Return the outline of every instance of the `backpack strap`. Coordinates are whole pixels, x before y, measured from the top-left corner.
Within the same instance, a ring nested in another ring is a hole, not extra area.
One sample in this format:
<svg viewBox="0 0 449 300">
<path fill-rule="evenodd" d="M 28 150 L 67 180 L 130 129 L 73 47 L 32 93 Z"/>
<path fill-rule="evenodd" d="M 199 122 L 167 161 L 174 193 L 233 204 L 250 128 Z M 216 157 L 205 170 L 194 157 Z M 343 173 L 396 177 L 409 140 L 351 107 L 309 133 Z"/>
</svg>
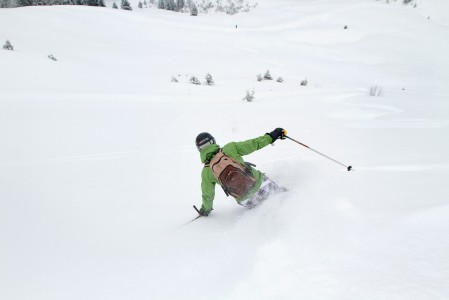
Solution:
<svg viewBox="0 0 449 300">
<path fill-rule="evenodd" d="M 204 163 L 204 167 L 209 167 L 210 165 L 210 161 L 211 161 L 213 157 L 212 157 Z M 218 148 L 220 149 L 214 154 L 214 157 L 217 153 L 222 152 L 222 148 Z"/>
<path fill-rule="evenodd" d="M 205 167 L 210 167 L 210 162 L 215 155 L 220 152 L 222 152 L 222 148 L 218 148 L 220 149 L 215 153 L 213 157 L 212 157 L 208 160 L 205 162 L 204 167 L 207 168 Z M 225 196 L 229 196 L 230 195 L 226 188 L 219 183 L 219 184 L 222 188 L 224 192 L 227 195 Z"/>
</svg>

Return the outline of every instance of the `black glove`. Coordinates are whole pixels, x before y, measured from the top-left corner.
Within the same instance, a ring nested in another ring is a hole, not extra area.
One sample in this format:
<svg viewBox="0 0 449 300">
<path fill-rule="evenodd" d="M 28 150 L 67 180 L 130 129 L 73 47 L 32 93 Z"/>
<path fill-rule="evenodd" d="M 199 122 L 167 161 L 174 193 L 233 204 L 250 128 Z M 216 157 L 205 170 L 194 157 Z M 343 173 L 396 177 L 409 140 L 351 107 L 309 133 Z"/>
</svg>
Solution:
<svg viewBox="0 0 449 300">
<path fill-rule="evenodd" d="M 210 209 L 209 211 L 205 210 L 202 206 L 200 210 L 199 209 L 199 214 L 202 216 L 207 217 L 211 211 Z"/>
<path fill-rule="evenodd" d="M 287 133 L 283 128 L 276 128 L 275 130 L 269 133 L 267 133 L 272 139 L 272 143 L 273 143 L 278 139 L 285 139 L 285 137 Z"/>
</svg>

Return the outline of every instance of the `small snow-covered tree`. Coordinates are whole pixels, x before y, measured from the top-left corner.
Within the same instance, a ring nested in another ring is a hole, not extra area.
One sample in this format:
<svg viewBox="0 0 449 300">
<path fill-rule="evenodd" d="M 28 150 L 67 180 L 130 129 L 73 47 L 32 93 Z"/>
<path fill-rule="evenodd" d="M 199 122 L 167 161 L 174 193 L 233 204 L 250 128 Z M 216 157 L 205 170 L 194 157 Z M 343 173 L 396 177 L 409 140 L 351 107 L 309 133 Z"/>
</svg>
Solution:
<svg viewBox="0 0 449 300">
<path fill-rule="evenodd" d="M 57 61 L 56 57 L 51 54 L 50 55 L 49 53 L 48 58 L 54 61 Z"/>
<path fill-rule="evenodd" d="M 9 8 L 13 6 L 13 5 L 11 1 L 12 0 L 0 0 L 0 8 Z"/>
<path fill-rule="evenodd" d="M 142 1 L 141 3 L 139 0 L 138 7 L 138 8 L 142 9 L 143 7 Z"/>
<path fill-rule="evenodd" d="M 301 81 L 300 85 L 303 86 L 307 86 L 308 82 L 307 79 L 305 79 Z"/>
<path fill-rule="evenodd" d="M 211 74 L 207 73 L 205 77 L 206 81 L 205 84 L 208 85 L 214 85 L 214 82 L 212 77 Z"/>
<path fill-rule="evenodd" d="M 128 0 L 121 0 L 121 9 L 126 10 L 130 10 L 131 12 L 132 8 Z"/>
<path fill-rule="evenodd" d="M 178 11 L 182 11 L 184 9 L 185 5 L 185 1 L 183 0 L 177 0 L 177 9 Z"/>
<path fill-rule="evenodd" d="M 209 9 L 213 8 L 214 6 L 210 0 L 202 0 L 201 4 L 200 2 L 199 4 L 201 11 L 206 12 L 204 13 L 208 13 Z"/>
<path fill-rule="evenodd" d="M 277 80 L 277 82 L 282 83 L 284 81 L 282 77 L 279 77 Z"/>
<path fill-rule="evenodd" d="M 191 16 L 197 16 L 198 14 L 198 9 L 195 3 L 192 3 L 192 5 L 190 7 Z"/>
<path fill-rule="evenodd" d="M 272 77 L 269 70 L 268 69 L 264 75 L 264 79 L 267 80 L 272 80 Z"/>
<path fill-rule="evenodd" d="M 177 78 L 173 76 L 172 75 L 171 82 L 177 82 L 175 83 L 179 82 Z"/>
<path fill-rule="evenodd" d="M 165 0 L 158 0 L 158 8 L 160 9 L 164 9 L 166 8 L 165 4 Z"/>
<path fill-rule="evenodd" d="M 116 3 L 114 2 L 112 6 L 113 9 L 118 9 L 118 7 Z"/>
<path fill-rule="evenodd" d="M 263 79 L 262 75 L 260 74 L 258 74 L 257 77 L 257 81 L 261 82 Z"/>
<path fill-rule="evenodd" d="M 174 1 L 175 0 L 165 0 L 165 9 L 167 10 L 176 11 L 177 9 L 176 10 L 176 5 Z"/>
<path fill-rule="evenodd" d="M 193 76 L 192 76 L 189 81 L 193 84 L 197 85 L 201 85 L 201 83 L 197 77 Z"/>
<path fill-rule="evenodd" d="M 380 85 L 376 84 L 376 85 L 370 87 L 368 93 L 369 96 L 379 97 L 383 95 L 384 93 L 383 89 Z"/>
<path fill-rule="evenodd" d="M 247 90 L 245 97 L 242 98 L 243 101 L 251 102 L 254 101 L 255 97 L 254 96 L 255 92 L 254 89 L 250 92 L 251 91 Z"/>
<path fill-rule="evenodd" d="M 31 6 L 33 5 L 33 1 L 31 0 L 16 0 L 16 5 L 19 7 L 27 6 Z"/>
<path fill-rule="evenodd" d="M 8 50 L 14 50 L 14 48 L 10 41 L 8 40 L 6 40 L 4 46 L 3 44 L 3 49 Z"/>
</svg>

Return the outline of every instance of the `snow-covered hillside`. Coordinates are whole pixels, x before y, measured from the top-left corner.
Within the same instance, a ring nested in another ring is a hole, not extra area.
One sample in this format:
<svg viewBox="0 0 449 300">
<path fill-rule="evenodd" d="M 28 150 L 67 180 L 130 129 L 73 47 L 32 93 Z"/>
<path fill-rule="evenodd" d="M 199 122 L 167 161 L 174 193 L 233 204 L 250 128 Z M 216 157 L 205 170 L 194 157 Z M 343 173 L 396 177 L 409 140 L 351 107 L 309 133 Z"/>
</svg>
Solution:
<svg viewBox="0 0 449 300">
<path fill-rule="evenodd" d="M 417 1 L 417 7 L 371 0 L 260 0 L 257 8 L 248 14 L 201 14 L 197 17 L 155 9 L 127 11 L 104 8 L 61 6 L 0 9 L 0 45 L 10 39 L 15 51 L 0 50 L 0 300 L 190 299 L 420 299 L 449 299 L 449 58 L 449 3 L 442 0 Z M 197 215 L 191 205 L 201 205 L 200 172 L 202 167 L 193 139 L 203 130 L 212 133 L 220 144 L 254 138 L 280 126 L 285 128 L 290 136 L 356 169 L 352 172 L 290 141 L 280 141 L 246 157 L 275 181 L 289 189 L 289 193 L 273 197 L 255 210 L 245 210 L 217 189 L 212 215 L 182 226 Z M 203 81 L 207 72 L 213 76 L 215 86 L 189 84 L 191 75 Z M 274 79 L 282 77 L 285 82 L 257 81 L 256 76 L 269 70 Z M 383 96 L 368 96 L 369 88 L 378 85 L 382 90 Z M 247 91 L 255 91 L 255 102 L 241 101 Z M 306 78 L 308 86 L 299 85 Z"/>
</svg>

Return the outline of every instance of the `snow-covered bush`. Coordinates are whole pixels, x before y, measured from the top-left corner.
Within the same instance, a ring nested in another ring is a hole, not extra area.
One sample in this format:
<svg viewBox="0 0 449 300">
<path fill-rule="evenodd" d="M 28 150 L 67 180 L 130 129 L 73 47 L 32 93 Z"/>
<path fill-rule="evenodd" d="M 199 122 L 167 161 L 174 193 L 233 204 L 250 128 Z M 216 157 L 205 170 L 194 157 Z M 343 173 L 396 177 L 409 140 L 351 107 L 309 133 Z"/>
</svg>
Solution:
<svg viewBox="0 0 449 300">
<path fill-rule="evenodd" d="M 380 85 L 377 84 L 370 87 L 367 94 L 370 96 L 382 96 L 384 94 L 383 89 Z"/>
<path fill-rule="evenodd" d="M 280 83 L 282 83 L 284 81 L 282 77 L 279 77 L 276 81 Z"/>
<path fill-rule="evenodd" d="M 177 78 L 173 76 L 172 75 L 171 82 L 175 82 L 175 83 L 179 82 Z"/>
<path fill-rule="evenodd" d="M 142 1 L 141 3 L 139 0 L 138 7 L 138 8 L 142 9 L 143 7 Z"/>
<path fill-rule="evenodd" d="M 201 83 L 197 77 L 193 76 L 192 76 L 189 81 L 193 84 L 197 85 L 201 85 Z"/>
<path fill-rule="evenodd" d="M 205 77 L 206 81 L 205 84 L 208 85 L 214 85 L 214 82 L 212 77 L 211 74 L 207 73 Z"/>
<path fill-rule="evenodd" d="M 14 50 L 13 46 L 9 40 L 6 40 L 4 46 L 3 44 L 3 49 L 8 50 Z"/>
<path fill-rule="evenodd" d="M 251 91 L 247 90 L 245 97 L 242 98 L 243 101 L 251 102 L 254 101 L 255 97 L 254 96 L 255 92 L 254 89 L 250 92 Z"/>
<path fill-rule="evenodd" d="M 57 61 L 56 57 L 51 54 L 50 55 L 49 53 L 48 58 L 54 61 Z"/>
<path fill-rule="evenodd" d="M 272 77 L 269 70 L 267 70 L 266 73 L 265 73 L 263 78 L 265 79 L 263 80 L 272 80 Z"/>
<path fill-rule="evenodd" d="M 113 9 L 118 9 L 118 7 L 116 3 L 114 2 L 112 6 Z"/>
<path fill-rule="evenodd" d="M 257 81 L 261 82 L 263 79 L 262 75 L 260 74 L 258 74 L 257 77 Z"/>
<path fill-rule="evenodd" d="M 300 84 L 302 86 L 307 86 L 308 82 L 307 79 L 305 79 L 301 81 Z"/>
</svg>

